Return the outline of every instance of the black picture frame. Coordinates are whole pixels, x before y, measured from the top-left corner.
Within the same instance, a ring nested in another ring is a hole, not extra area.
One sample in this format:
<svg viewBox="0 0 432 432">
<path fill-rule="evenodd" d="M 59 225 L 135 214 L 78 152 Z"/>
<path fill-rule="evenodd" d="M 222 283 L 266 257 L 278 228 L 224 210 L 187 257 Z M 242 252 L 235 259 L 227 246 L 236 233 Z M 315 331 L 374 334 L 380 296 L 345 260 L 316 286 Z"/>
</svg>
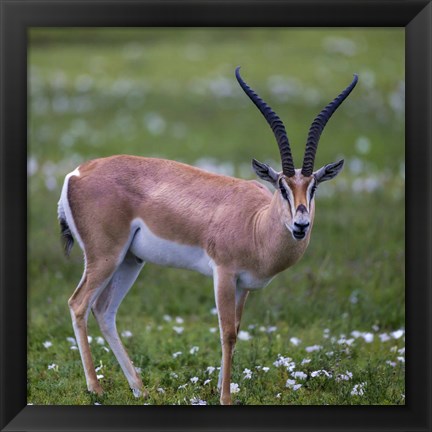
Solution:
<svg viewBox="0 0 432 432">
<path fill-rule="evenodd" d="M 238 1 L 127 1 L 91 0 L 87 1 L 1 0 L 1 69 L 0 226 L 1 238 L 0 305 L 1 309 L 0 400 L 0 431 L 65 430 L 146 430 L 247 430 L 254 431 L 309 430 L 431 431 L 431 424 L 431 323 L 431 100 L 432 4 L 425 0 L 354 0 Z M 162 26 L 166 27 L 185 26 L 374 27 L 405 27 L 406 35 L 406 328 L 406 406 L 305 406 L 265 407 L 248 406 L 198 408 L 183 406 L 26 406 L 27 256 L 27 29 L 36 26 L 57 27 L 80 26 Z"/>
</svg>

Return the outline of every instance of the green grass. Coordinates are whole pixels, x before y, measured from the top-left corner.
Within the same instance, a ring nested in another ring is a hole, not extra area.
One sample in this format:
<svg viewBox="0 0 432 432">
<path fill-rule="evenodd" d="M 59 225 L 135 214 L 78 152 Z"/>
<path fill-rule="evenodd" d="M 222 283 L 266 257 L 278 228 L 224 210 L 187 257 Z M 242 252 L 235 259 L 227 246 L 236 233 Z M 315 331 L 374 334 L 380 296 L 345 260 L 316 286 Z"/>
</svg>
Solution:
<svg viewBox="0 0 432 432">
<path fill-rule="evenodd" d="M 268 287 L 249 295 L 241 328 L 252 337 L 237 343 L 232 380 L 241 390 L 233 396 L 237 404 L 405 404 L 404 336 L 382 342 L 380 335 L 405 328 L 404 212 L 403 31 L 396 29 L 379 30 L 213 29 L 111 29 L 49 30 L 39 29 L 30 31 L 29 73 L 28 348 L 28 402 L 36 404 L 190 404 L 194 397 L 217 405 L 217 369 L 210 375 L 206 368 L 220 366 L 220 349 L 216 316 L 211 313 L 214 304 L 212 280 L 195 273 L 147 264 L 118 312 L 118 331 L 130 330 L 132 337 L 122 338 L 150 393 L 149 400 L 134 399 L 113 354 L 95 341 L 100 333 L 92 316 L 89 320 L 92 353 L 106 393 L 100 398 L 87 393 L 79 354 L 66 339 L 73 336 L 67 302 L 82 274 L 82 254 L 76 245 L 68 261 L 62 254 L 55 211 L 64 175 L 86 159 L 120 153 L 171 158 L 194 164 L 202 158 L 243 178 L 253 178 L 250 158 L 278 161 L 278 150 L 267 124 L 237 86 L 233 72 L 238 64 L 246 81 L 279 113 L 286 125 L 297 167 L 301 162 L 308 127 L 319 110 L 349 83 L 355 71 L 361 76 L 357 88 L 330 121 L 320 141 L 315 168 L 344 156 L 347 163 L 344 173 L 318 190 L 316 218 L 311 243 L 302 261 L 277 277 Z M 293 359 L 295 370 L 304 372 L 308 378 L 295 380 L 303 386 L 296 390 L 285 387 L 288 379 L 293 379 L 286 366 L 274 366 L 279 355 Z M 350 395 L 355 385 L 366 382 L 363 395 Z M 316 370 L 327 370 L 333 377 L 313 376 Z M 353 375 L 349 381 L 335 379 L 348 371 Z M 306 347 L 321 345 L 319 351 L 307 352 Z M 244 379 L 246 367 L 252 371 L 252 379 Z M 174 325 L 185 328 L 181 335 L 173 331 Z M 373 334 L 373 342 L 366 342 L 365 333 Z M 294 337 L 302 341 L 296 346 L 289 340 Z M 53 345 L 45 349 L 43 342 L 50 341 Z"/>
</svg>

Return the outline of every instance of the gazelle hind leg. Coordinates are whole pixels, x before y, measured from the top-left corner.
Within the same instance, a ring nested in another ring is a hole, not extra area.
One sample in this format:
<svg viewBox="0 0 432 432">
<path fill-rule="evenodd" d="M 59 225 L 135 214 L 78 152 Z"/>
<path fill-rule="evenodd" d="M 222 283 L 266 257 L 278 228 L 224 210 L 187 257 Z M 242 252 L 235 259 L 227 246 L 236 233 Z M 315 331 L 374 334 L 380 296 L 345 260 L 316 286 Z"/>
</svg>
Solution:
<svg viewBox="0 0 432 432">
<path fill-rule="evenodd" d="M 78 286 L 68 301 L 75 336 L 78 346 L 85 374 L 88 391 L 101 395 L 103 391 L 101 386 L 97 378 L 88 341 L 87 324 L 90 307 L 94 300 L 105 287 L 108 283 L 115 270 L 115 266 L 105 259 L 95 263 L 87 263 L 83 276 Z"/>
<path fill-rule="evenodd" d="M 133 392 L 136 397 L 142 396 L 147 397 L 148 393 L 143 387 L 142 381 L 127 353 L 119 337 L 116 325 L 116 316 L 118 308 L 135 281 L 144 264 L 129 252 L 125 257 L 123 261 L 115 272 L 109 283 L 97 298 L 92 307 L 93 313 L 98 323 L 102 333 L 112 350 L 118 361 Z"/>
</svg>

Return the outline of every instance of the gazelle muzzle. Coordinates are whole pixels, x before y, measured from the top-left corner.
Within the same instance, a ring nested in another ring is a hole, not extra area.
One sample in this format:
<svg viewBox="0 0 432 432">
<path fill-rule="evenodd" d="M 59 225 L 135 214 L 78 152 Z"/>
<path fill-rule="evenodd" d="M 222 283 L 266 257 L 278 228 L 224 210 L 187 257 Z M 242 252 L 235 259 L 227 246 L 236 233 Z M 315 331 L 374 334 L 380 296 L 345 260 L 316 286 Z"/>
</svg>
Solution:
<svg viewBox="0 0 432 432">
<path fill-rule="evenodd" d="M 294 239 L 298 240 L 302 240 L 306 235 L 309 229 L 310 225 L 310 216 L 306 208 L 302 203 L 297 208 L 293 220 L 293 225 L 292 232 Z"/>
</svg>

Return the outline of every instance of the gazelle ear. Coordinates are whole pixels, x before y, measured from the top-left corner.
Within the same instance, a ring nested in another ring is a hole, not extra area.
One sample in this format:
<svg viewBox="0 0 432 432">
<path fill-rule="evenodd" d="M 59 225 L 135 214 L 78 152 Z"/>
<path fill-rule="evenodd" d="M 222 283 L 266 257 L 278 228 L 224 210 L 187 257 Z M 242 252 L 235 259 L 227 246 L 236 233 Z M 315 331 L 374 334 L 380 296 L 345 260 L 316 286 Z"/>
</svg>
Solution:
<svg viewBox="0 0 432 432">
<path fill-rule="evenodd" d="M 320 183 L 325 181 L 330 180 L 337 176 L 341 171 L 343 167 L 344 163 L 344 160 L 340 160 L 340 161 L 326 165 L 321 168 L 314 173 L 314 176 L 317 182 Z"/>
<path fill-rule="evenodd" d="M 275 185 L 279 176 L 279 173 L 278 173 L 272 168 L 268 165 L 264 163 L 262 163 L 254 159 L 252 161 L 252 166 L 255 172 L 258 176 L 258 177 Z"/>
</svg>

